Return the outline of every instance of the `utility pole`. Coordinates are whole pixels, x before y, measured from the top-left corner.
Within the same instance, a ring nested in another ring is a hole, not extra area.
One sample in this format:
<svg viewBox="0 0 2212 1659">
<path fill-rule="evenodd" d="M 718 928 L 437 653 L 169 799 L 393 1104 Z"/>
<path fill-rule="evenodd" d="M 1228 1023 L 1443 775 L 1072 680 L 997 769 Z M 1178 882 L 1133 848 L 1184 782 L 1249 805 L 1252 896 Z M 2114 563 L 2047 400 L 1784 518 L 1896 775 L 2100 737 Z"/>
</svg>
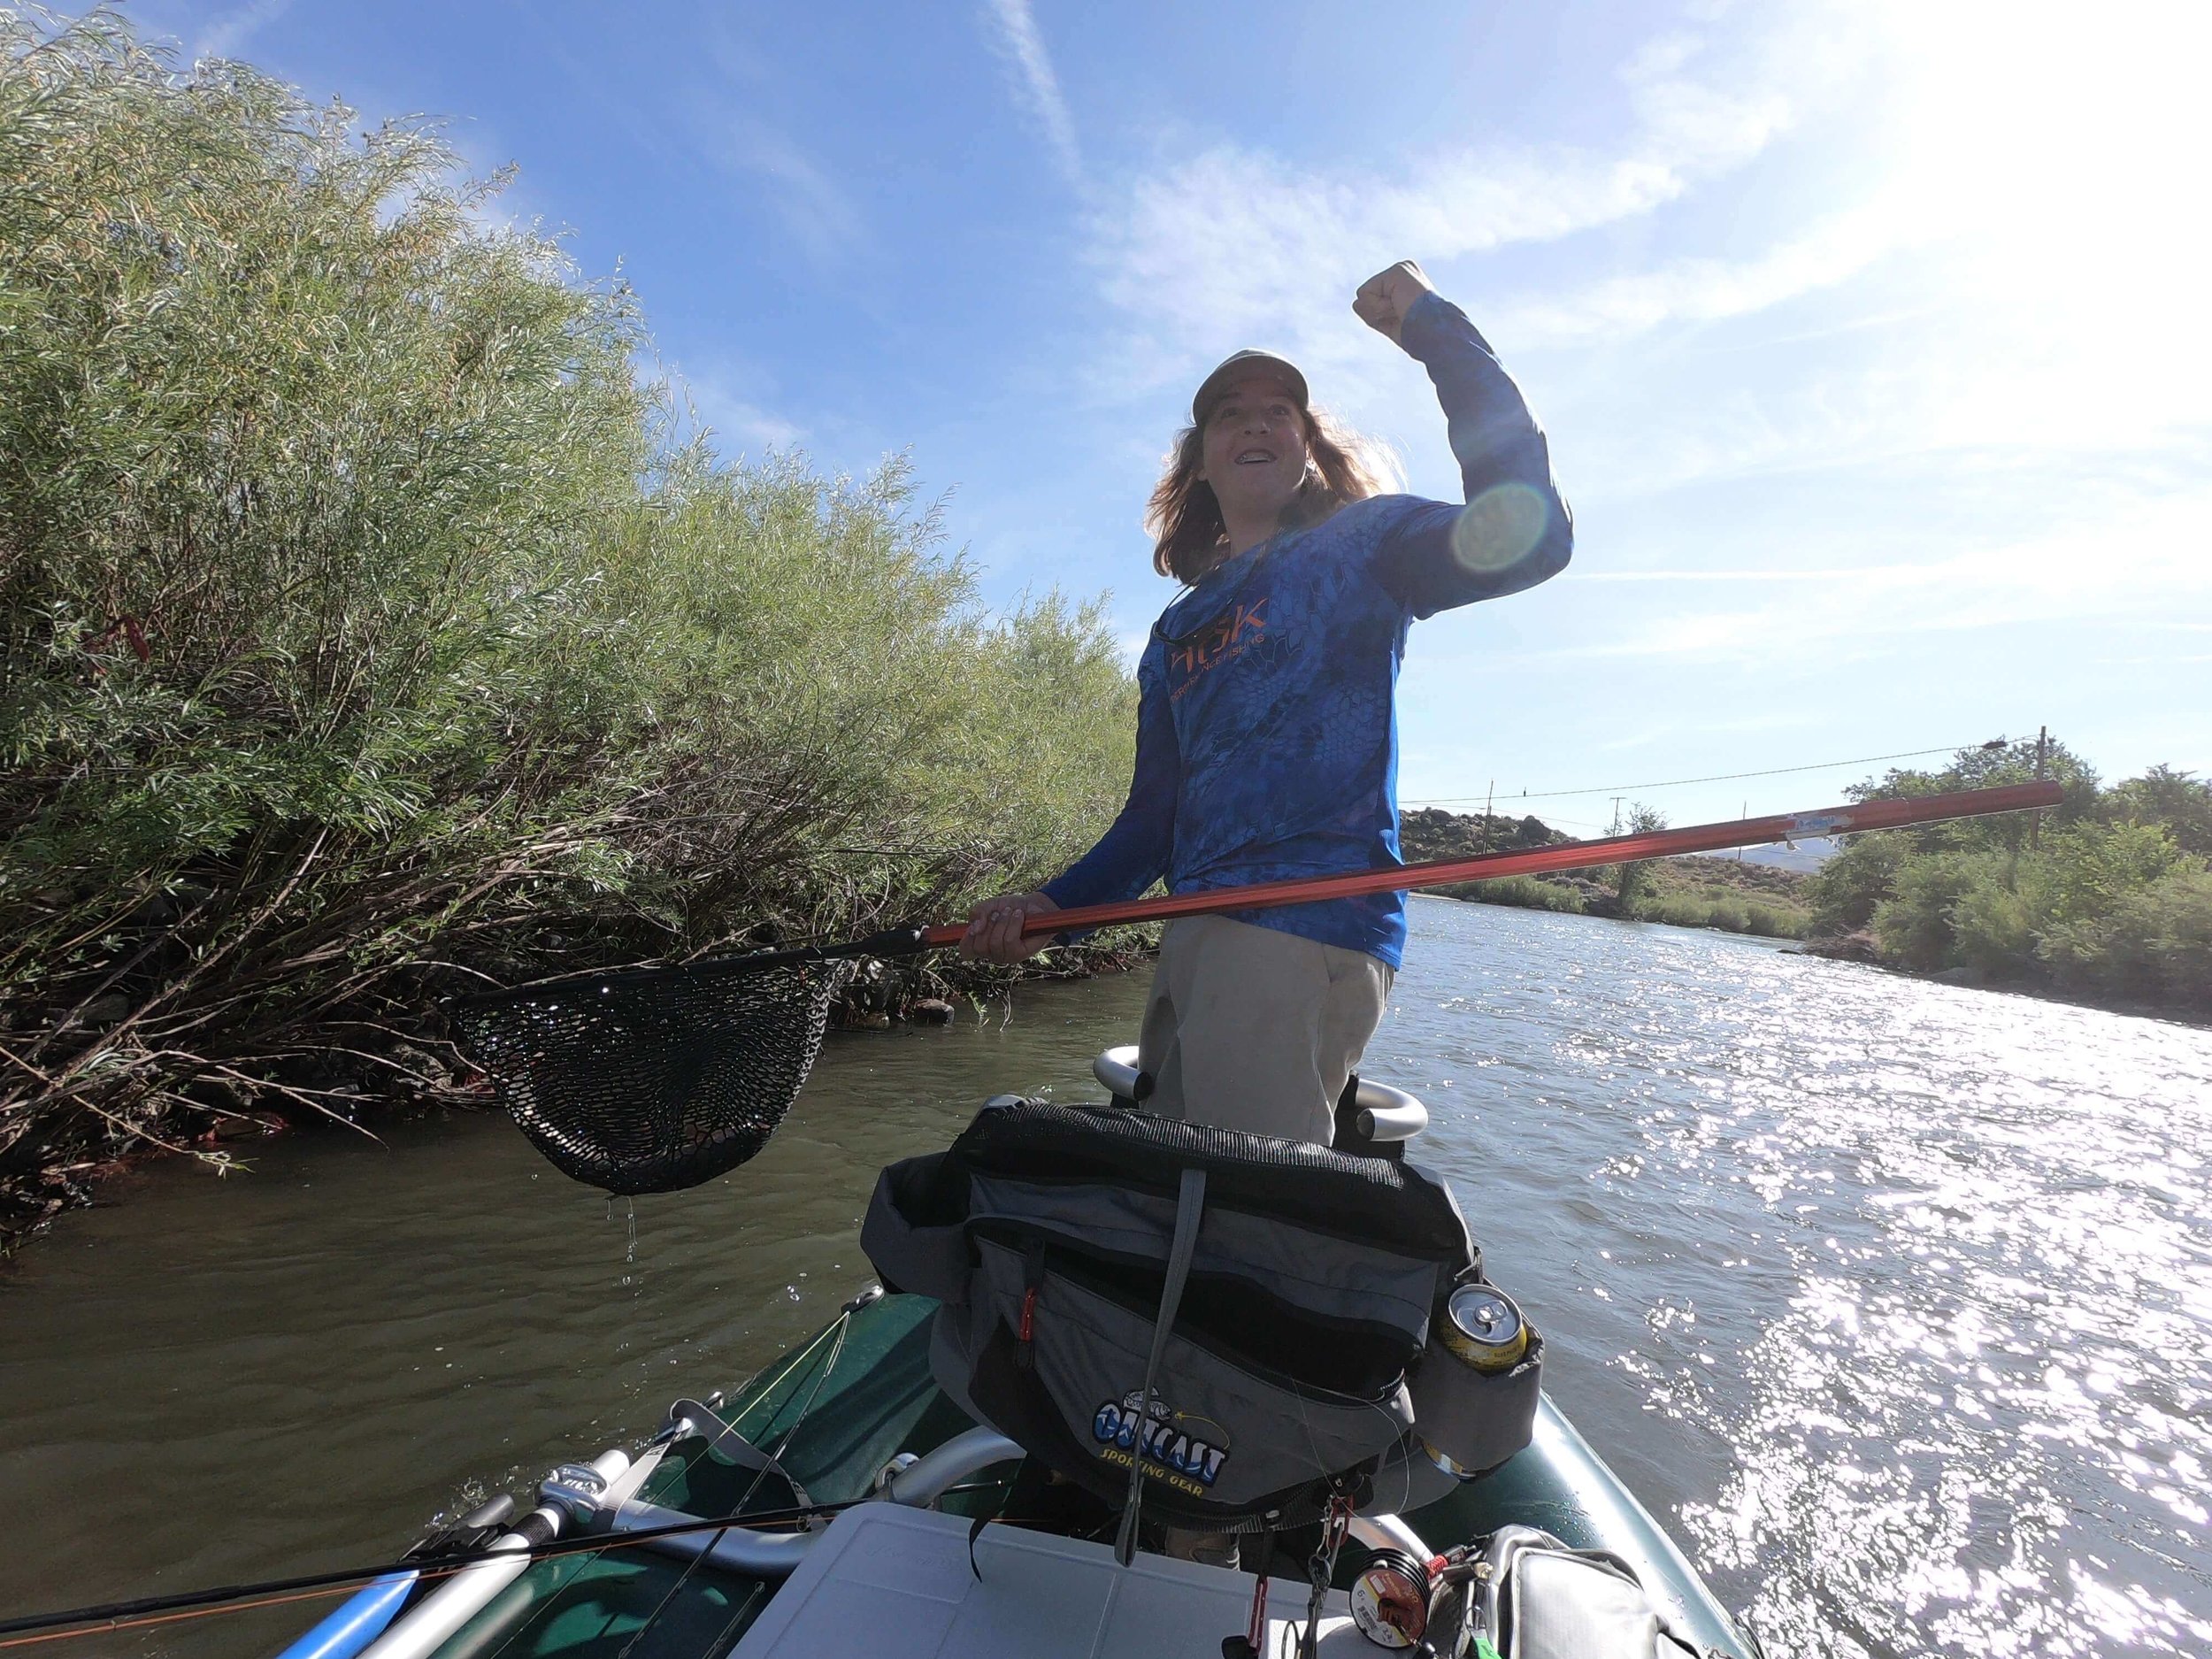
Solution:
<svg viewBox="0 0 2212 1659">
<path fill-rule="evenodd" d="M 2039 782 L 2046 779 L 2048 745 L 2047 725 L 2039 726 L 2037 743 L 2035 779 Z M 2038 808 L 2033 815 L 2031 826 L 2031 848 L 2039 848 L 2039 830 L 2045 810 Z"/>
<path fill-rule="evenodd" d="M 1609 831 L 1609 835 L 1617 836 L 1621 832 L 1621 805 L 1624 796 L 1616 795 L 1612 797 L 1613 803 L 1613 815 L 1611 826 Z"/>
<path fill-rule="evenodd" d="M 1494 831 L 1494 778 L 1489 781 L 1486 800 L 1483 841 L 1485 850 L 1491 850 Z"/>
<path fill-rule="evenodd" d="M 1747 818 L 1747 798 L 1743 802 L 1739 818 Z M 1745 851 L 1743 848 L 1740 847 L 1737 850 L 1738 860 L 1740 864 L 1744 862 Z"/>
</svg>

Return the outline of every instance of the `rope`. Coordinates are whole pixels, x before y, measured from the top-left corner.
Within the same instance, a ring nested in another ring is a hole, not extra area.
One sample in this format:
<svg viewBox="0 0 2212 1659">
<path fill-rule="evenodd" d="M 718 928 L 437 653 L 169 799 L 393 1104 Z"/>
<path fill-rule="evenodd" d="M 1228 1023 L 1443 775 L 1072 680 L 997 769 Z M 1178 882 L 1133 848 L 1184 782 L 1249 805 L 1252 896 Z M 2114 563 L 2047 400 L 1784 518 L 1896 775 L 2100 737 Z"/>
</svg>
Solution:
<svg viewBox="0 0 2212 1659">
<path fill-rule="evenodd" d="M 836 1322 L 808 1348 L 818 1348 L 824 1337 L 833 1338 L 826 1357 L 814 1375 L 807 1398 L 761 1467 L 756 1471 L 736 1509 L 741 1515 L 772 1469 L 779 1468 L 796 1433 L 809 1417 L 827 1379 L 840 1360 L 852 1316 L 849 1307 L 841 1310 Z M 628 1659 L 726 1533 L 718 1530 L 702 1550 L 692 1557 L 621 1649 L 617 1659 Z M 788 1366 L 777 1381 L 791 1371 Z"/>
</svg>

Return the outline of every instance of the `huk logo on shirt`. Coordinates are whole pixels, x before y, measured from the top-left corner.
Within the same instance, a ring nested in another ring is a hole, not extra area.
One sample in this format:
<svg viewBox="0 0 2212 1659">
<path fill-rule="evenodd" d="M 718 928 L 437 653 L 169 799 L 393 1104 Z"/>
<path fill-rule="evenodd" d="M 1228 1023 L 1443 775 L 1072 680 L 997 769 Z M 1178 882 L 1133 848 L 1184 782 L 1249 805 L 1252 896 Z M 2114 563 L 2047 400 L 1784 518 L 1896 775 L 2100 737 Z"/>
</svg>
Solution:
<svg viewBox="0 0 2212 1659">
<path fill-rule="evenodd" d="M 1248 603 L 1238 602 L 1202 630 L 1174 645 L 1166 655 L 1171 673 L 1179 681 L 1171 695 L 1179 697 L 1194 679 L 1238 657 L 1265 637 L 1268 596 L 1264 595 Z"/>
<path fill-rule="evenodd" d="M 1131 1390 L 1119 1400 L 1102 1402 L 1094 1417 L 1093 1435 L 1099 1444 L 1097 1456 L 1125 1468 L 1141 1456 L 1146 1476 L 1166 1482 L 1194 1496 L 1202 1496 L 1213 1486 L 1228 1455 L 1225 1433 L 1214 1422 L 1171 1411 L 1156 1389 L 1151 1395 L 1148 1411 L 1141 1408 L 1141 1390 Z"/>
</svg>

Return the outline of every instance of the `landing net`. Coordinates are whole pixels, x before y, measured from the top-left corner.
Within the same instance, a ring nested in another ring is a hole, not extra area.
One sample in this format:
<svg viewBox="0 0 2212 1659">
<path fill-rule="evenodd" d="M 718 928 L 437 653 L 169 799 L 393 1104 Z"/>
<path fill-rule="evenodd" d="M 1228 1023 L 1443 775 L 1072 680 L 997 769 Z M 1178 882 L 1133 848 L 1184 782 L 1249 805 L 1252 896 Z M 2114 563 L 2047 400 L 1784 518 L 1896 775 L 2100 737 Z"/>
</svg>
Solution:
<svg viewBox="0 0 2212 1659">
<path fill-rule="evenodd" d="M 611 1193 L 627 1194 L 685 1189 L 721 1175 L 756 1155 L 787 1115 L 819 1050 L 842 964 L 807 964 L 725 974 L 693 967 L 636 971 L 473 998 L 456 1009 L 476 1059 L 494 1079 L 508 1112 L 540 1150 L 568 1176 Z"/>
</svg>

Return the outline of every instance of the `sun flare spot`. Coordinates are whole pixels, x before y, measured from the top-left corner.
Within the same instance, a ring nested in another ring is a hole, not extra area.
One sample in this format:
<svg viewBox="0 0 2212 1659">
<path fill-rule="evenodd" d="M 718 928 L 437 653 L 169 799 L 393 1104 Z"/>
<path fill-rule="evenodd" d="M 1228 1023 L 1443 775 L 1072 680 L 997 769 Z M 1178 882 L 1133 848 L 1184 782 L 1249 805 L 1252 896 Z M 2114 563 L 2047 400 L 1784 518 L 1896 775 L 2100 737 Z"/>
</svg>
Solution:
<svg viewBox="0 0 2212 1659">
<path fill-rule="evenodd" d="M 1483 491 L 1466 505 L 1455 524 L 1452 534 L 1453 553 L 1460 565 L 1470 571 L 1490 572 L 1505 569 L 1530 553 L 1543 536 L 1548 521 L 1549 506 L 1543 495 L 1528 485 L 1509 481 Z"/>
</svg>

